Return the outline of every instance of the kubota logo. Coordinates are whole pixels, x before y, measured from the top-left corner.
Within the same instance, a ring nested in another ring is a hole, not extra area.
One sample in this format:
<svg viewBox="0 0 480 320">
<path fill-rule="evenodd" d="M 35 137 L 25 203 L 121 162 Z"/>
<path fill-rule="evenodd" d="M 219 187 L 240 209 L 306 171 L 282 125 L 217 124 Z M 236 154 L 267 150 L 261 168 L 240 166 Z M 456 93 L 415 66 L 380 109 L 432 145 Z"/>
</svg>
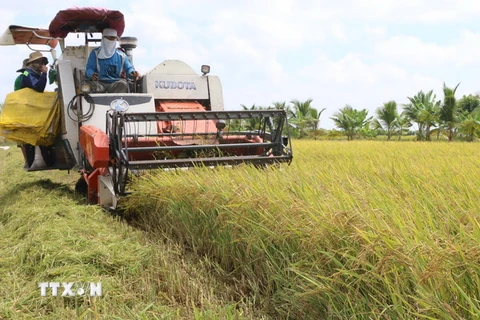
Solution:
<svg viewBox="0 0 480 320">
<path fill-rule="evenodd" d="M 181 89 L 190 90 L 196 90 L 196 87 L 194 82 L 173 81 L 155 81 L 155 88 L 166 89 L 178 89 L 183 90 Z"/>
</svg>

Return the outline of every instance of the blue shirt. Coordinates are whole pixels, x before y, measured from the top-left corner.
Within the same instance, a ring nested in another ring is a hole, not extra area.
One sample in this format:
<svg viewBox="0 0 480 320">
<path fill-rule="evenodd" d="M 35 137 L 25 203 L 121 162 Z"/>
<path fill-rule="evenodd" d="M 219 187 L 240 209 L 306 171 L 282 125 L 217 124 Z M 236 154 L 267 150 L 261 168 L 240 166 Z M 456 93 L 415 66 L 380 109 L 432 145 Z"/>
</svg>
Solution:
<svg viewBox="0 0 480 320">
<path fill-rule="evenodd" d="M 47 81 L 47 77 L 46 73 L 39 73 L 29 68 L 25 68 L 15 81 L 14 89 L 15 91 L 24 88 L 31 88 L 39 92 L 44 92 L 46 85 Z"/>
<path fill-rule="evenodd" d="M 125 53 L 117 49 L 111 58 L 105 59 L 97 59 L 97 55 L 100 48 L 96 48 L 90 53 L 86 67 L 86 74 L 87 79 L 91 79 L 93 73 L 99 73 L 99 81 L 110 83 L 118 81 L 121 77 L 121 72 L 124 70 L 127 76 L 134 71 L 133 67 Z"/>
</svg>

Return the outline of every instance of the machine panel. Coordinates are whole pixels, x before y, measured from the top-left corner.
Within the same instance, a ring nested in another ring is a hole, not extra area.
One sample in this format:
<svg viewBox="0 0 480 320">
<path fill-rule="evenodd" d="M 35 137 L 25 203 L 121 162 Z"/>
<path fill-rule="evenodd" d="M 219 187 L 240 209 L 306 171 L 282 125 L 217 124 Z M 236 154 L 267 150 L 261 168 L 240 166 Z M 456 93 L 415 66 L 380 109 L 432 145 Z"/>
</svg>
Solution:
<svg viewBox="0 0 480 320">
<path fill-rule="evenodd" d="M 146 84 L 147 92 L 153 94 L 156 99 L 209 99 L 208 90 L 207 77 L 205 77 L 194 75 L 162 75 L 153 73 L 146 76 Z"/>
<path fill-rule="evenodd" d="M 89 104 L 83 97 L 82 102 L 83 114 L 88 113 L 88 108 L 94 108 L 92 117 L 87 120 L 82 122 L 83 125 L 87 125 L 94 126 L 102 130 L 106 130 L 106 115 L 107 111 L 111 110 L 110 103 L 113 101 L 120 101 L 124 100 L 128 105 L 128 109 L 126 112 L 130 113 L 149 112 L 155 112 L 154 101 L 152 95 L 140 94 L 130 94 L 126 93 L 122 94 L 108 93 L 102 94 L 92 94 L 93 104 Z M 157 127 L 151 123 L 143 123 L 136 125 L 131 125 L 126 129 L 132 134 L 140 135 L 149 134 L 157 134 Z"/>
</svg>

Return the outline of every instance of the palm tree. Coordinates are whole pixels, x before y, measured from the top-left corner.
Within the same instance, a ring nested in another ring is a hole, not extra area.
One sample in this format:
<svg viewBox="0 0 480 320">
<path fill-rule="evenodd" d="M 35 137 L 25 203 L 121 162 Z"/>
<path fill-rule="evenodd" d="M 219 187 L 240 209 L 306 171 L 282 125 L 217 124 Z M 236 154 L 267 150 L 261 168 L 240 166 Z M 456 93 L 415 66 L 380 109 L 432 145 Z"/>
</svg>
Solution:
<svg viewBox="0 0 480 320">
<path fill-rule="evenodd" d="M 474 141 L 475 137 L 478 137 L 480 133 L 480 111 L 476 111 L 467 115 L 463 115 L 461 121 L 459 125 L 459 131 L 464 134 L 465 134 L 466 138 L 466 140 L 470 142 Z"/>
<path fill-rule="evenodd" d="M 320 123 L 320 119 L 321 115 L 326 109 L 326 108 L 321 109 L 323 110 L 318 111 L 317 109 L 313 108 L 310 111 L 310 115 L 312 118 L 312 128 L 313 130 L 317 130 L 319 127 Z"/>
<path fill-rule="evenodd" d="M 306 135 L 305 129 L 311 125 L 312 119 L 311 109 L 312 110 L 311 104 L 314 99 L 309 99 L 303 102 L 296 100 L 292 100 L 291 102 L 293 105 L 294 113 L 293 111 L 292 123 L 296 124 L 300 131 L 300 138 Z"/>
<path fill-rule="evenodd" d="M 325 108 L 321 109 L 323 110 L 318 111 L 317 109 L 313 108 L 310 111 L 310 115 L 312 119 L 311 121 L 312 129 L 314 133 L 314 137 L 315 141 L 317 139 L 318 131 L 320 124 L 320 120 L 321 114 L 327 109 Z"/>
<path fill-rule="evenodd" d="M 260 110 L 263 108 L 258 106 L 257 107 L 254 103 L 251 107 L 248 107 L 243 104 L 239 105 L 241 106 L 243 110 Z"/>
<path fill-rule="evenodd" d="M 252 119 L 247 119 L 247 124 L 243 123 L 243 126 L 245 126 L 245 129 L 250 131 L 259 130 L 261 125 L 261 118 L 250 118 Z M 259 110 L 265 109 L 264 108 L 260 106 L 256 106 L 254 103 L 251 107 L 244 106 L 246 105 L 241 104 L 241 106 L 244 110 L 248 111 Z"/>
<path fill-rule="evenodd" d="M 407 131 L 412 125 L 409 118 L 404 111 L 401 114 L 397 116 L 396 122 L 397 126 L 397 131 L 398 139 L 400 142 L 402 134 Z"/>
<path fill-rule="evenodd" d="M 350 105 L 346 105 L 342 108 L 329 119 L 333 120 L 338 128 L 344 131 L 346 136 L 347 136 L 347 140 L 352 140 L 358 132 L 368 124 L 372 117 L 368 118 L 367 119 L 368 113 L 367 109 L 359 110 L 353 109 Z"/>
<path fill-rule="evenodd" d="M 387 135 L 387 140 L 390 140 L 394 130 L 398 116 L 397 105 L 396 101 L 390 101 L 385 103 L 384 103 L 383 107 L 378 108 L 376 111 L 378 122 L 382 128 L 386 131 Z"/>
<path fill-rule="evenodd" d="M 404 105 L 404 109 L 405 113 L 412 121 L 417 123 L 418 126 L 417 137 L 418 140 L 430 140 L 431 128 L 437 124 L 439 118 L 440 100 L 436 101 L 436 96 L 433 92 L 433 89 L 425 94 L 423 91 L 418 92 L 414 97 L 407 97 L 410 103 Z"/>
<path fill-rule="evenodd" d="M 287 105 L 285 101 L 281 102 L 273 102 L 273 109 L 280 110 L 284 110 L 288 113 L 286 114 L 292 113 L 290 109 L 290 106 Z"/>
<path fill-rule="evenodd" d="M 454 129 L 457 122 L 457 107 L 455 95 L 457 89 L 460 83 L 453 89 L 448 87 L 444 84 L 443 88 L 444 96 L 444 100 L 439 112 L 439 119 L 443 127 L 447 130 L 448 134 L 448 140 L 452 142 L 454 134 Z"/>
<path fill-rule="evenodd" d="M 337 127 L 338 128 L 344 131 L 347 137 L 347 140 L 352 140 L 355 133 L 354 126 L 354 121 L 351 116 L 350 114 L 352 113 L 353 109 L 351 106 L 347 105 L 345 107 L 341 109 L 337 112 L 331 118 L 334 122 Z"/>
<path fill-rule="evenodd" d="M 308 117 L 311 107 L 312 109 L 311 104 L 313 101 L 313 99 L 307 99 L 306 101 L 292 100 L 291 102 L 295 111 L 295 115 L 298 117 Z"/>
<path fill-rule="evenodd" d="M 285 110 L 287 115 L 287 119 L 288 117 L 289 119 L 293 117 L 293 113 L 289 105 L 287 105 L 285 101 L 281 102 L 274 102 L 272 103 L 273 107 L 269 107 L 268 109 L 282 110 Z M 273 121 L 274 121 L 274 126 L 276 129 L 279 125 L 279 122 L 281 119 L 277 117 L 275 117 Z"/>
</svg>

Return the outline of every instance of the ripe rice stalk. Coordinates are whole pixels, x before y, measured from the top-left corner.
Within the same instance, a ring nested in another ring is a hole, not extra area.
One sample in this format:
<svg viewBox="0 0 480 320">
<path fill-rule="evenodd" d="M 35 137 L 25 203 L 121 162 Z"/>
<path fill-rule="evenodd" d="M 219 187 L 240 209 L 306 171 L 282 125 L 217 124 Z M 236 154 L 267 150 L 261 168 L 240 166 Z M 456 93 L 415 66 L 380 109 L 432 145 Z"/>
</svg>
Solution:
<svg viewBox="0 0 480 320">
<path fill-rule="evenodd" d="M 480 260 L 479 213 L 480 150 L 476 144 L 360 141 L 347 142 L 329 141 L 295 141 L 296 156 L 291 166 L 261 170 L 246 165 L 233 168 L 201 168 L 179 172 L 154 171 L 133 182 L 136 193 L 127 199 L 125 206 L 128 215 L 140 225 L 168 234 L 201 255 L 216 261 L 244 293 L 260 301 L 267 312 L 283 317 L 312 318 L 347 318 L 352 317 L 410 319 L 447 319 L 474 318 L 479 307 L 480 285 L 478 280 Z"/>
</svg>

